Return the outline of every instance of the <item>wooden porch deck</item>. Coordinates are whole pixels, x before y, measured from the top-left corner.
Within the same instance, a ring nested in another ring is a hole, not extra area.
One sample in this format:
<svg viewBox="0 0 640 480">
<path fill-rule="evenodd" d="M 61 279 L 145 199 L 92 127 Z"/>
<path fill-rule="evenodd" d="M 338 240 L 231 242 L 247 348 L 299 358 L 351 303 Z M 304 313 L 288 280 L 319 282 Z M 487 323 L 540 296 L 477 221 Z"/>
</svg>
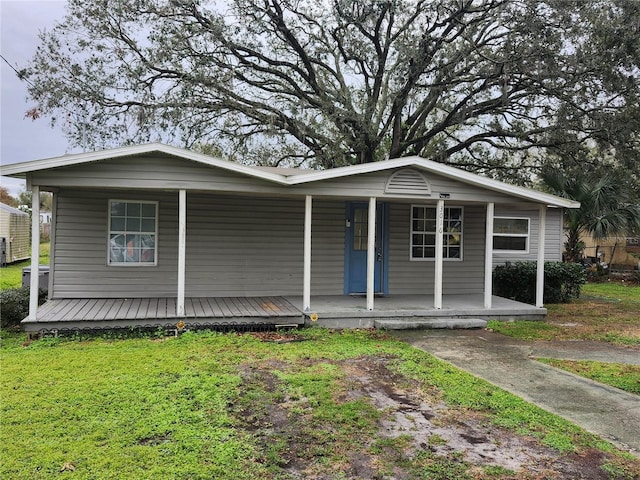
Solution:
<svg viewBox="0 0 640 480">
<path fill-rule="evenodd" d="M 22 321 L 23 330 L 32 332 L 47 329 L 106 328 L 155 325 L 162 326 L 175 325 L 180 319 L 187 323 L 210 324 L 234 323 L 239 324 L 302 324 L 304 320 L 302 312 L 283 297 L 191 297 L 185 299 L 185 315 L 178 317 L 176 313 L 176 298 L 89 299 L 64 299 L 50 300 L 39 308 L 36 322 L 26 319 Z"/>
</svg>

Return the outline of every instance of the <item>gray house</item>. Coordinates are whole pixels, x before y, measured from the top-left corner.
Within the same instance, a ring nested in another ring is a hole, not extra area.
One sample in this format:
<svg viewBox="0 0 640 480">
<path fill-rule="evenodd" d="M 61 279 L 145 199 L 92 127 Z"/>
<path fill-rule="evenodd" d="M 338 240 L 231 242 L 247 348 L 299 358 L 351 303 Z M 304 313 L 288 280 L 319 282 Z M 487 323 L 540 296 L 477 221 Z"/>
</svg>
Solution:
<svg viewBox="0 0 640 480">
<path fill-rule="evenodd" d="M 49 301 L 39 308 L 33 295 L 29 317 L 22 322 L 26 330 L 186 323 L 246 322 L 297 323 L 318 317 L 318 324 L 363 327 L 377 325 L 406 325 L 417 320 L 450 318 L 542 318 L 546 312 L 542 305 L 543 260 L 561 260 L 562 208 L 577 208 L 576 202 L 485 178 L 415 156 L 321 171 L 247 166 L 160 144 L 149 144 L 28 162 L 3 167 L 2 174 L 26 179 L 35 199 L 40 190 L 54 192 Z M 531 306 L 493 296 L 491 286 L 492 266 L 506 261 L 538 260 L 538 305 Z M 32 244 L 37 251 L 39 243 L 36 233 Z M 34 219 L 40 218 L 34 202 Z"/>
</svg>

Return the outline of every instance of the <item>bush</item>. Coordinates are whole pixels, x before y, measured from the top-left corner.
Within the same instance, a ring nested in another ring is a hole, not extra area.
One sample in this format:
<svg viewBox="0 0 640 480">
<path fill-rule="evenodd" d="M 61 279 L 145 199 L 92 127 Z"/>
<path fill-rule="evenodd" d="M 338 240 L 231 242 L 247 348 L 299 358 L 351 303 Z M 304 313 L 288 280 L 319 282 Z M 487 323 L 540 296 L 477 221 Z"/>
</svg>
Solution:
<svg viewBox="0 0 640 480">
<path fill-rule="evenodd" d="M 7 289 L 0 292 L 0 327 L 5 328 L 19 325 L 21 321 L 29 315 L 29 287 L 22 287 L 20 288 Z M 39 293 L 38 305 L 45 303 L 47 296 L 47 292 L 41 289 Z"/>
<path fill-rule="evenodd" d="M 536 279 L 537 269 L 536 262 L 523 262 L 508 263 L 495 267 L 493 274 L 493 291 L 495 295 L 530 304 L 535 304 L 536 296 Z M 574 298 L 578 298 L 580 294 L 580 288 L 586 281 L 586 271 L 579 263 L 545 262 L 544 269 L 544 303 L 565 303 Z"/>
</svg>

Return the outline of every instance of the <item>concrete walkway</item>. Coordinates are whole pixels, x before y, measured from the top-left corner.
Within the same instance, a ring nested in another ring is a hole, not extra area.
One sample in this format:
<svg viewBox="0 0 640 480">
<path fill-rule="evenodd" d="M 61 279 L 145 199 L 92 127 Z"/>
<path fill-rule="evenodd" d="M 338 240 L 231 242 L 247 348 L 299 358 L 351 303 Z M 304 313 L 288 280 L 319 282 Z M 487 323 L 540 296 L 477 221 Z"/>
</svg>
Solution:
<svg viewBox="0 0 640 480">
<path fill-rule="evenodd" d="M 455 365 L 553 413 L 557 414 L 591 432 L 640 457 L 640 396 L 609 387 L 538 362 L 533 358 L 544 357 L 578 360 L 591 360 L 640 365 L 640 349 L 630 349 L 591 342 L 525 342 L 483 330 L 418 330 L 408 331 L 392 331 L 394 336 Z"/>
</svg>

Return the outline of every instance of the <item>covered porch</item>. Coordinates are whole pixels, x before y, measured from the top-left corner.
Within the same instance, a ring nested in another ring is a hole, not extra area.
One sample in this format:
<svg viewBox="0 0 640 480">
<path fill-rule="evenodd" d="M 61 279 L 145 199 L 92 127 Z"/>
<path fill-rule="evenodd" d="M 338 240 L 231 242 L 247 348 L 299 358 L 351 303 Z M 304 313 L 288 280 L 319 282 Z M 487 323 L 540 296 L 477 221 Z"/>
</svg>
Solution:
<svg viewBox="0 0 640 480">
<path fill-rule="evenodd" d="M 433 306 L 434 300 L 432 295 L 405 295 L 399 294 L 375 298 L 376 309 L 372 311 L 367 309 L 366 296 L 312 296 L 313 312 L 303 313 L 303 297 L 269 296 L 265 297 L 185 297 L 185 311 L 183 316 L 176 315 L 176 298 L 84 299 L 69 299 L 51 300 L 39 307 L 36 321 L 25 319 L 22 324 L 25 331 L 35 333 L 139 327 L 173 328 L 178 322 L 183 321 L 186 327 L 237 328 L 292 326 L 300 326 L 311 323 L 330 328 L 470 328 L 482 327 L 487 320 L 535 320 L 544 318 L 546 310 L 530 305 L 494 296 L 490 308 L 484 307 L 484 295 L 444 295 L 442 307 L 438 309 Z M 310 322 L 311 313 L 318 316 L 317 322 Z"/>
<path fill-rule="evenodd" d="M 390 235 L 396 244 L 381 249 L 377 242 L 387 239 L 387 231 L 379 232 L 379 212 L 385 210 L 374 197 L 359 203 L 364 214 L 361 222 L 345 214 L 344 202 L 330 207 L 320 202 L 319 211 L 330 212 L 315 218 L 319 221 L 313 229 L 314 200 L 311 195 L 280 203 L 273 201 L 259 230 L 248 229 L 251 208 L 246 206 L 237 215 L 230 199 L 193 194 L 190 235 L 187 234 L 187 191 L 181 188 L 175 196 L 165 193 L 162 203 L 177 199 L 174 220 L 162 228 L 178 226 L 177 242 L 163 251 L 165 272 L 155 273 L 158 265 L 135 266 L 135 275 L 118 276 L 126 271 L 120 264 L 103 266 L 100 260 L 101 247 L 85 254 L 102 274 L 86 276 L 86 266 L 76 270 L 83 280 L 78 280 L 67 264 L 65 291 L 55 291 L 48 304 L 37 307 L 38 271 L 32 272 L 29 317 L 21 322 L 26 331 L 38 331 L 41 324 L 55 328 L 102 328 L 173 323 L 179 321 L 256 323 L 268 319 L 269 324 L 304 323 L 304 318 L 317 313 L 321 325 L 346 328 L 373 327 L 376 319 L 448 318 L 509 319 L 523 318 L 542 319 L 546 313 L 543 304 L 546 205 L 537 206 L 540 226 L 537 230 L 537 244 L 533 252 L 537 259 L 536 307 L 495 297 L 492 293 L 494 202 L 467 202 L 467 211 L 476 206 L 474 235 L 470 226 L 464 233 L 469 251 L 467 258 L 445 258 L 445 199 L 433 200 L 435 237 L 434 258 L 409 259 L 410 224 L 408 218 L 410 202 L 396 202 L 394 225 L 399 225 Z M 212 209 L 203 208 L 201 204 L 216 205 L 210 198 L 220 201 L 218 211 L 233 211 L 233 219 L 240 218 L 239 227 L 225 217 L 222 231 L 235 228 L 213 247 L 209 230 L 199 230 L 205 219 L 210 219 Z M 345 250 L 356 242 L 362 260 L 358 265 L 362 286 L 349 289 L 346 280 L 342 296 L 342 281 L 353 271 L 348 268 Z M 390 288 L 380 287 L 375 281 L 380 264 L 387 271 L 393 269 Z M 268 304 L 273 297 L 288 304 L 277 310 L 251 305 L 252 298 L 260 298 L 257 304 Z M 32 222 L 33 259 L 39 257 L 39 224 Z M 313 265 L 319 274 L 312 289 L 312 255 L 320 252 Z M 157 299 L 144 293 L 159 287 L 164 290 Z M 473 272 L 473 287 L 458 288 L 468 277 Z M 246 242 L 247 231 L 258 233 L 254 242 Z M 234 265 L 247 268 L 237 277 L 233 277 Z M 261 243 L 262 233 L 268 233 L 269 242 Z M 175 259 L 177 264 L 175 278 L 170 263 Z M 34 198 L 38 198 L 39 188 L 33 185 Z M 99 298 L 104 287 L 109 299 Z M 33 202 L 34 218 L 40 206 Z M 193 239 L 187 253 L 187 236 Z M 163 218 L 170 217 L 171 212 L 163 210 Z M 109 281 L 109 286 L 101 286 L 100 280 Z M 206 284 L 214 276 L 218 283 Z M 331 229 L 331 237 L 327 237 L 327 224 Z M 96 231 L 101 230 L 102 224 L 95 224 Z M 208 297 L 214 291 L 220 293 L 215 297 Z M 387 266 L 386 257 L 394 257 Z M 235 308 L 224 307 L 230 301 Z M 187 266 L 188 252 L 192 259 Z M 103 193 L 105 199 L 113 194 Z M 247 246 L 236 249 L 235 244 Z"/>
</svg>

